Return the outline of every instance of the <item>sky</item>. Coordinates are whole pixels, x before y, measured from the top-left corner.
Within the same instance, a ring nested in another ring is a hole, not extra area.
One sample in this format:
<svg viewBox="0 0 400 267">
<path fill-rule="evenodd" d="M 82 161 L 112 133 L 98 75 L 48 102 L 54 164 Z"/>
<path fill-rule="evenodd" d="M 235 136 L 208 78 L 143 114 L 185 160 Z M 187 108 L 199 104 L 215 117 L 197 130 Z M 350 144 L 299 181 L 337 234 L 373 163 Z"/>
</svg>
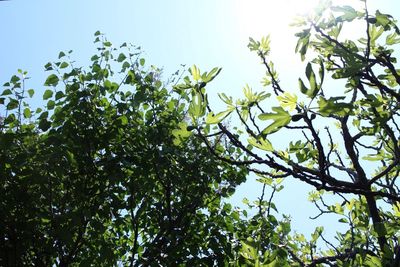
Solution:
<svg viewBox="0 0 400 267">
<path fill-rule="evenodd" d="M 73 50 L 72 58 L 79 64 L 87 65 L 91 56 L 95 53 L 94 34 L 99 29 L 117 47 L 125 41 L 142 47 L 146 63 L 163 68 L 166 79 L 184 64 L 188 67 L 195 63 L 201 70 L 210 70 L 214 67 L 222 67 L 221 75 L 207 88 L 211 94 L 222 92 L 235 97 L 240 97 L 244 85 L 248 84 L 256 90 L 264 90 L 260 82 L 265 72 L 256 55 L 248 50 L 247 45 L 249 36 L 256 38 L 270 34 L 272 50 L 271 56 L 279 72 L 284 87 L 297 89 L 297 80 L 304 72 L 305 63 L 300 61 L 299 56 L 294 54 L 296 40 L 293 35 L 297 30 L 287 26 L 297 12 L 305 13 L 315 4 L 316 0 L 172 0 L 116 0 L 112 1 L 100 0 L 12 0 L 0 2 L 0 84 L 5 83 L 20 69 L 28 71 L 29 80 L 26 86 L 40 92 L 44 90 L 43 84 L 48 73 L 44 73 L 44 65 L 50 61 L 56 61 L 59 52 Z M 318 214 L 311 203 L 307 202 L 307 193 L 311 188 L 292 179 L 286 183 L 286 189 L 274 199 L 281 213 L 291 214 L 293 228 L 300 232 L 310 233 L 316 225 L 331 223 L 329 215 L 322 220 L 309 222 L 308 217 Z M 378 9 L 383 13 L 389 13 L 400 20 L 400 2 L 396 0 L 369 0 L 368 4 L 370 11 Z M 258 196 L 262 185 L 254 182 L 254 177 L 250 177 L 249 182 L 239 188 L 233 201 L 240 205 L 240 199 L 245 196 L 253 201 Z M 336 1 L 345 4 L 360 5 L 360 0 Z M 213 104 L 217 109 L 223 109 L 223 105 L 213 98 Z M 328 234 L 332 234 L 341 226 L 336 226 L 328 230 Z"/>
</svg>

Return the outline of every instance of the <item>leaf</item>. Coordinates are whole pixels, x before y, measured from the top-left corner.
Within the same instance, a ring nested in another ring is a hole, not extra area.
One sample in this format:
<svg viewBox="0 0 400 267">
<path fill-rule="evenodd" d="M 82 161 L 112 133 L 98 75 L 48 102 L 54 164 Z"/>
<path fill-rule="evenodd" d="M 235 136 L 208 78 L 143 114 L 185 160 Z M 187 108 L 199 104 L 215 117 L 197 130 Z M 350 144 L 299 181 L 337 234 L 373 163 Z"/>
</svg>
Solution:
<svg viewBox="0 0 400 267">
<path fill-rule="evenodd" d="M 256 41 L 252 38 L 250 36 L 249 40 L 248 47 L 250 50 L 251 51 L 257 51 L 260 47 L 260 42 Z"/>
<path fill-rule="evenodd" d="M 291 119 L 291 117 L 289 113 L 285 111 L 282 107 L 273 107 L 272 110 L 276 112 L 274 113 L 264 113 L 259 115 L 259 119 L 262 120 L 274 120 L 274 122 L 267 127 L 261 132 L 264 134 L 269 134 L 277 131 L 281 128 L 285 126 L 290 123 Z"/>
<path fill-rule="evenodd" d="M 251 144 L 253 146 L 265 151 L 272 151 L 274 150 L 272 145 L 269 140 L 268 140 L 264 138 L 254 139 L 256 138 L 252 137 L 248 139 L 249 144 Z"/>
<path fill-rule="evenodd" d="M 193 118 L 198 118 L 204 115 L 205 113 L 205 109 L 206 105 L 204 100 L 203 102 L 203 98 L 201 94 L 199 93 L 195 93 L 189 106 L 188 112 L 192 117 Z"/>
<path fill-rule="evenodd" d="M 49 89 L 48 89 L 44 92 L 43 96 L 43 100 L 46 100 L 52 97 L 53 95 L 53 91 Z"/>
<path fill-rule="evenodd" d="M 212 112 L 209 113 L 206 118 L 205 121 L 207 124 L 217 124 L 219 123 L 227 117 L 232 111 L 233 110 L 228 110 L 220 112 L 216 114 L 215 114 Z"/>
<path fill-rule="evenodd" d="M 233 105 L 233 98 L 231 96 L 229 97 L 224 93 L 218 93 L 219 98 L 225 103 L 230 106 Z"/>
<path fill-rule="evenodd" d="M 391 22 L 392 16 L 390 15 L 384 14 L 377 10 L 375 15 L 376 17 L 376 23 L 374 23 L 378 26 L 382 26 L 384 29 L 385 30 L 389 30 L 390 28 L 390 24 L 392 24 L 392 20 Z"/>
<path fill-rule="evenodd" d="M 379 27 L 379 28 L 374 25 L 372 25 L 369 27 L 369 31 L 371 46 L 375 46 L 375 43 L 377 39 L 381 36 L 384 31 L 384 29 L 383 27 Z"/>
<path fill-rule="evenodd" d="M 128 124 L 128 118 L 124 115 L 123 115 L 119 117 L 118 120 L 122 126 L 124 126 Z"/>
<path fill-rule="evenodd" d="M 12 93 L 13 92 L 9 89 L 5 89 L 2 93 L 1 95 L 3 96 L 7 95 L 11 95 Z"/>
<path fill-rule="evenodd" d="M 32 116 L 31 111 L 29 108 L 25 108 L 23 112 L 24 117 L 27 118 L 31 118 L 31 114 Z"/>
<path fill-rule="evenodd" d="M 42 131 L 46 131 L 51 127 L 51 123 L 46 119 L 43 119 L 42 120 L 41 119 L 39 123 L 39 127 Z"/>
<path fill-rule="evenodd" d="M 172 134 L 175 138 L 174 139 L 174 143 L 175 145 L 179 145 L 183 141 L 185 140 L 192 135 L 192 131 L 188 131 L 188 125 L 184 122 L 182 122 L 178 124 L 179 128 L 177 129 L 172 130 Z"/>
<path fill-rule="evenodd" d="M 366 255 L 366 258 L 363 265 L 367 267 L 382 267 L 382 263 L 380 258 L 376 256 Z"/>
<path fill-rule="evenodd" d="M 55 96 L 55 100 L 58 100 L 64 97 L 66 95 L 61 91 L 57 91 Z"/>
<path fill-rule="evenodd" d="M 96 61 L 101 58 L 97 55 L 93 55 L 91 58 L 91 61 Z"/>
<path fill-rule="evenodd" d="M 127 57 L 124 55 L 126 54 L 120 53 L 117 59 L 117 62 L 121 62 L 125 60 Z"/>
<path fill-rule="evenodd" d="M 348 21 L 348 22 L 352 21 L 360 15 L 353 7 L 349 6 L 334 6 L 330 9 L 335 12 L 345 13 L 336 19 L 339 21 Z"/>
<path fill-rule="evenodd" d="M 311 234 L 312 238 L 312 242 L 315 242 L 321 235 L 324 229 L 322 226 L 318 226 L 320 227 L 316 227 L 314 233 Z"/>
<path fill-rule="evenodd" d="M 311 63 L 308 63 L 306 67 L 306 71 L 305 71 L 307 79 L 308 79 L 310 84 L 310 88 L 306 87 L 304 83 L 300 77 L 299 80 L 299 87 L 301 92 L 311 98 L 314 98 L 317 94 L 319 90 L 319 86 L 317 85 L 316 78 L 315 74 L 312 68 Z M 320 74 L 321 76 L 324 74 Z"/>
<path fill-rule="evenodd" d="M 263 37 L 262 37 L 260 45 L 260 50 L 262 50 L 263 54 L 266 55 L 270 52 L 270 36 L 268 35 Z"/>
<path fill-rule="evenodd" d="M 52 65 L 49 61 L 44 67 L 46 71 L 53 70 L 53 69 Z"/>
<path fill-rule="evenodd" d="M 7 105 L 6 109 L 8 110 L 12 110 L 18 107 L 19 106 L 19 102 L 15 99 L 10 99 L 9 103 Z"/>
<path fill-rule="evenodd" d="M 61 51 L 58 56 L 58 59 L 60 59 L 66 55 L 65 53 Z"/>
<path fill-rule="evenodd" d="M 139 62 L 141 66 L 144 66 L 145 64 L 145 59 L 143 58 L 141 58 Z"/>
<path fill-rule="evenodd" d="M 336 115 L 337 116 L 343 116 L 347 114 L 353 110 L 353 105 L 349 103 L 341 102 L 337 102 L 337 100 L 342 99 L 344 98 L 340 97 L 334 97 L 327 99 L 320 97 L 318 101 L 319 109 L 320 114 L 324 116 Z"/>
<path fill-rule="evenodd" d="M 395 32 L 391 34 L 386 37 L 386 44 L 388 45 L 392 45 L 400 43 L 400 39 L 398 34 Z"/>
<path fill-rule="evenodd" d="M 52 110 L 53 109 L 55 105 L 55 101 L 51 100 L 50 99 L 47 103 L 47 108 L 48 110 Z"/>
<path fill-rule="evenodd" d="M 299 37 L 299 39 L 296 45 L 295 51 L 296 53 L 300 53 L 301 57 L 301 60 L 304 61 L 305 57 L 306 54 L 308 49 L 310 36 L 310 29 L 306 29 L 301 32 L 296 34 L 297 37 Z"/>
<path fill-rule="evenodd" d="M 66 62 L 62 62 L 59 67 L 61 69 L 66 68 L 70 65 Z"/>
<path fill-rule="evenodd" d="M 298 98 L 297 97 L 295 94 L 290 94 L 289 92 L 285 92 L 284 94 L 278 96 L 277 98 L 280 103 L 280 105 L 284 108 L 288 107 L 289 109 L 289 111 L 293 111 L 296 107 Z"/>
<path fill-rule="evenodd" d="M 58 84 L 59 80 L 58 76 L 54 74 L 52 74 L 48 76 L 44 84 L 46 86 L 56 86 Z"/>
<path fill-rule="evenodd" d="M 216 67 L 214 68 L 206 75 L 205 76 L 202 80 L 207 83 L 211 81 L 219 74 L 222 69 L 223 68 L 218 68 Z"/>
<path fill-rule="evenodd" d="M 316 77 L 311 65 L 311 63 L 308 63 L 306 67 L 306 75 L 310 83 L 311 90 L 310 95 L 311 93 L 311 97 L 314 97 L 318 88 L 317 87 Z"/>
<path fill-rule="evenodd" d="M 29 97 L 33 97 L 34 93 L 34 89 L 28 89 L 27 92 L 29 96 Z"/>
<path fill-rule="evenodd" d="M 201 76 L 200 74 L 200 70 L 194 65 L 189 69 L 191 70 L 189 70 L 192 76 L 194 81 L 196 81 L 196 82 L 200 80 Z"/>
<path fill-rule="evenodd" d="M 305 85 L 301 78 L 298 79 L 299 85 L 300 90 L 303 94 L 308 95 L 309 90 L 310 91 Z"/>
</svg>

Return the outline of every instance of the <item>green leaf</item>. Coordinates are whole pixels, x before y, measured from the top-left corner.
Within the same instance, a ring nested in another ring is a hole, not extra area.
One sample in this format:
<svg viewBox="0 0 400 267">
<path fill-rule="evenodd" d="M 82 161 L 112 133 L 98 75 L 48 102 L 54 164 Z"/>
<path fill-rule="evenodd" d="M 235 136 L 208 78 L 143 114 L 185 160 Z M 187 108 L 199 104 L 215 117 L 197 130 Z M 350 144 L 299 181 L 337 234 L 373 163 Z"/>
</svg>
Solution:
<svg viewBox="0 0 400 267">
<path fill-rule="evenodd" d="M 260 44 L 260 49 L 264 55 L 268 55 L 270 51 L 270 36 L 268 35 L 263 37 L 262 38 Z"/>
<path fill-rule="evenodd" d="M 34 93 L 34 89 L 28 89 L 27 92 L 29 96 L 29 97 L 33 97 Z"/>
<path fill-rule="evenodd" d="M 260 138 L 256 139 L 253 137 L 252 137 L 248 139 L 249 144 L 251 144 L 253 146 L 265 151 L 272 151 L 274 150 L 272 145 L 269 140 L 268 140 L 264 138 Z"/>
<path fill-rule="evenodd" d="M 375 16 L 376 14 L 376 25 L 381 26 L 386 30 L 389 30 L 390 28 L 390 24 L 392 24 L 392 20 L 391 22 L 392 16 L 390 15 L 381 13 L 379 10 L 377 10 Z"/>
<path fill-rule="evenodd" d="M 58 76 L 54 74 L 52 74 L 48 76 L 44 84 L 46 86 L 56 86 L 58 84 L 59 80 Z"/>
<path fill-rule="evenodd" d="M 20 81 L 21 80 L 20 77 L 19 77 L 15 75 L 13 75 L 10 80 L 11 82 L 15 84 L 16 83 Z"/>
<path fill-rule="evenodd" d="M 377 39 L 381 36 L 384 31 L 384 29 L 383 27 L 379 27 L 379 28 L 374 25 L 373 25 L 369 27 L 369 31 L 371 46 L 375 46 L 375 43 Z"/>
<path fill-rule="evenodd" d="M 58 100 L 64 97 L 66 95 L 61 91 L 57 91 L 55 96 L 55 100 Z"/>
<path fill-rule="evenodd" d="M 306 67 L 306 75 L 310 83 L 311 91 L 311 97 L 314 97 L 316 93 L 317 87 L 316 77 L 311 65 L 311 63 L 308 63 Z"/>
<path fill-rule="evenodd" d="M 301 78 L 298 79 L 299 85 L 299 87 L 301 92 L 306 95 L 309 95 L 310 90 L 307 88 Z"/>
<path fill-rule="evenodd" d="M 48 89 L 44 92 L 43 96 L 43 100 L 46 100 L 52 97 L 53 95 L 53 91 L 49 89 Z"/>
<path fill-rule="evenodd" d="M 306 67 L 306 71 L 305 71 L 307 79 L 308 79 L 310 84 L 310 88 L 306 87 L 304 83 L 300 77 L 299 79 L 299 87 L 301 92 L 311 98 L 314 98 L 317 94 L 319 90 L 319 88 L 316 81 L 316 77 L 311 65 L 311 63 L 308 63 Z"/>
<path fill-rule="evenodd" d="M 288 92 L 285 92 L 285 93 L 278 96 L 277 98 L 280 104 L 283 108 L 289 108 L 289 111 L 293 111 L 296 107 L 298 98 L 297 97 L 295 94 L 292 94 Z"/>
<path fill-rule="evenodd" d="M 47 103 L 47 108 L 48 110 L 52 110 L 55 106 L 55 101 L 51 100 L 50 99 Z"/>
<path fill-rule="evenodd" d="M 315 242 L 321 235 L 324 229 L 322 226 L 319 226 L 318 228 L 317 226 L 314 232 L 314 233 L 311 234 L 312 238 L 312 242 Z"/>
<path fill-rule="evenodd" d="M 91 57 L 91 61 L 96 61 L 100 59 L 101 58 L 97 55 L 94 55 Z"/>
<path fill-rule="evenodd" d="M 39 123 L 39 127 L 42 131 L 46 131 L 51 127 L 51 123 L 46 119 L 41 119 Z"/>
<path fill-rule="evenodd" d="M 366 255 L 366 258 L 363 265 L 367 267 L 382 267 L 382 263 L 380 258 L 376 256 Z"/>
<path fill-rule="evenodd" d="M 11 93 L 13 92 L 9 89 L 5 89 L 2 93 L 2 96 L 9 95 L 13 94 Z"/>
<path fill-rule="evenodd" d="M 118 120 L 122 126 L 124 126 L 128 124 L 128 118 L 124 115 L 123 115 L 119 117 Z"/>
<path fill-rule="evenodd" d="M 391 34 L 386 37 L 386 44 L 388 45 L 392 45 L 400 43 L 400 39 L 399 35 L 395 32 Z"/>
<path fill-rule="evenodd" d="M 184 122 L 182 122 L 178 124 L 178 127 L 180 128 L 172 130 L 172 134 L 175 138 L 174 139 L 174 144 L 177 145 L 181 144 L 182 142 L 192 135 L 192 131 L 188 131 L 188 125 Z"/>
<path fill-rule="evenodd" d="M 213 68 L 208 74 L 207 73 L 203 79 L 202 77 L 203 82 L 207 83 L 211 81 L 219 74 L 222 69 L 223 68 L 218 68 L 217 67 Z"/>
<path fill-rule="evenodd" d="M 44 67 L 46 71 L 53 70 L 53 69 L 52 65 L 49 61 Z"/>
<path fill-rule="evenodd" d="M 249 40 L 248 47 L 250 50 L 251 51 L 257 51 L 260 47 L 260 42 L 256 41 L 252 38 L 250 36 Z"/>
<path fill-rule="evenodd" d="M 264 134 L 269 134 L 277 131 L 281 128 L 285 126 L 290 123 L 291 119 L 291 117 L 289 113 L 285 111 L 282 107 L 273 107 L 272 110 L 276 112 L 274 113 L 264 113 L 259 115 L 259 119 L 262 120 L 274 120 L 274 122 L 267 127 L 261 132 Z"/>
<path fill-rule="evenodd" d="M 227 117 L 232 111 L 233 110 L 229 110 L 221 112 L 215 114 L 212 112 L 209 113 L 206 118 L 205 121 L 207 124 L 217 124 L 219 123 Z"/>
<path fill-rule="evenodd" d="M 9 103 L 8 103 L 6 108 L 8 109 L 6 110 L 11 110 L 15 109 L 19 106 L 19 102 L 15 99 L 10 99 Z"/>
<path fill-rule="evenodd" d="M 296 53 L 300 53 L 301 57 L 301 60 L 304 61 L 305 57 L 306 54 L 308 49 L 310 36 L 310 29 L 306 29 L 301 32 L 296 34 L 297 37 L 299 37 L 298 41 L 296 45 L 295 51 Z"/>
<path fill-rule="evenodd" d="M 143 58 L 141 58 L 139 63 L 140 63 L 141 66 L 144 66 L 145 64 L 145 59 Z"/>
<path fill-rule="evenodd" d="M 347 114 L 353 110 L 353 105 L 349 103 L 339 102 L 336 101 L 345 98 L 343 97 L 334 97 L 327 99 L 323 98 L 325 97 L 320 97 L 318 101 L 319 109 L 320 114 L 324 116 L 336 115 L 337 116 L 343 116 Z"/>
<path fill-rule="evenodd" d="M 61 51 L 58 56 L 59 60 L 60 59 L 66 55 L 65 53 Z"/>
<path fill-rule="evenodd" d="M 124 61 L 127 57 L 124 55 L 126 54 L 120 53 L 117 59 L 118 62 L 120 62 Z"/>
<path fill-rule="evenodd" d="M 31 118 L 31 114 L 32 116 L 31 111 L 29 108 L 25 108 L 23 112 L 24 117 L 27 118 Z"/>
<path fill-rule="evenodd" d="M 112 45 L 112 43 L 108 41 L 103 42 L 103 45 L 106 47 L 111 47 Z"/>
<path fill-rule="evenodd" d="M 201 94 L 199 93 L 195 93 L 189 106 L 188 112 L 192 117 L 193 118 L 198 118 L 204 115 L 205 113 L 206 104 L 204 100 L 203 102 L 203 98 Z"/>
<path fill-rule="evenodd" d="M 196 67 L 198 66 L 193 65 L 190 69 L 191 70 L 189 70 L 192 76 L 194 81 L 196 81 L 196 82 L 200 80 L 201 76 L 200 74 L 200 70 Z"/>
<path fill-rule="evenodd" d="M 67 62 L 62 62 L 59 67 L 61 69 L 67 68 L 69 65 Z"/>
</svg>

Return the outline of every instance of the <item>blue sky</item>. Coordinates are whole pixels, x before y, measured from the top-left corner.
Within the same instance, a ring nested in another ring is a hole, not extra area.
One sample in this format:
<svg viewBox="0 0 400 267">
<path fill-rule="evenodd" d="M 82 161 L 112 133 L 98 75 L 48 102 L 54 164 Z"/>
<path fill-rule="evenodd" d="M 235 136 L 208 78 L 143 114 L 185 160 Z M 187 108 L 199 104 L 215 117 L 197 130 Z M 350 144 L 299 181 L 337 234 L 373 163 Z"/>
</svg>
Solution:
<svg viewBox="0 0 400 267">
<path fill-rule="evenodd" d="M 44 90 L 43 83 L 47 74 L 43 66 L 49 61 L 55 61 L 60 50 L 74 50 L 73 58 L 79 64 L 86 64 L 95 52 L 93 33 L 98 30 L 106 34 L 107 38 L 117 46 L 127 41 L 143 48 L 146 62 L 164 68 L 164 79 L 179 69 L 181 64 L 196 64 L 203 70 L 209 70 L 216 66 L 223 68 L 222 74 L 208 88 L 211 93 L 224 92 L 229 95 L 241 96 L 242 87 L 247 83 L 255 89 L 262 89 L 260 82 L 264 72 L 256 55 L 247 49 L 248 36 L 258 37 L 271 33 L 272 41 L 272 56 L 278 69 L 283 85 L 297 89 L 297 78 L 303 74 L 303 64 L 294 53 L 295 40 L 293 36 L 295 30 L 287 26 L 294 13 L 300 10 L 304 12 L 314 0 L 266 0 L 262 1 L 250 0 L 167 0 L 116 0 L 112 1 L 100 0 L 12 0 L 0 3 L 0 84 L 6 82 L 19 68 L 28 71 L 30 77 L 27 86 L 40 92 Z M 313 226 L 329 223 L 329 218 L 322 221 L 304 224 L 308 217 L 317 213 L 307 201 L 307 193 L 311 188 L 297 182 L 291 182 L 275 202 L 282 212 L 292 214 L 294 228 L 301 232 L 310 232 Z M 390 13 L 400 20 L 400 2 L 396 0 L 369 0 L 370 10 L 378 8 L 384 13 Z M 251 182 L 239 189 L 239 195 L 235 201 L 246 195 L 250 199 L 256 199 L 261 185 Z M 360 4 L 359 0 L 339 1 Z"/>
</svg>

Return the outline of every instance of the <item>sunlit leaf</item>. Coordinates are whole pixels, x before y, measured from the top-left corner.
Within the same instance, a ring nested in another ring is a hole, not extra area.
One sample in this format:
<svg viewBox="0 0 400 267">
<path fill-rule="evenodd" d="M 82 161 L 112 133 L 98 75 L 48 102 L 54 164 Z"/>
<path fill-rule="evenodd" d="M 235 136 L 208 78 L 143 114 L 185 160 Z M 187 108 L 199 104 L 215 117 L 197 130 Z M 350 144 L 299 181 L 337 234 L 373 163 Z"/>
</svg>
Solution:
<svg viewBox="0 0 400 267">
<path fill-rule="evenodd" d="M 290 123 L 291 119 L 291 118 L 290 114 L 281 107 L 273 107 L 272 110 L 276 112 L 274 113 L 264 113 L 259 115 L 259 119 L 262 120 L 271 120 L 275 121 L 263 130 L 263 134 L 269 134 L 278 131 L 280 128 L 285 126 Z"/>
</svg>

